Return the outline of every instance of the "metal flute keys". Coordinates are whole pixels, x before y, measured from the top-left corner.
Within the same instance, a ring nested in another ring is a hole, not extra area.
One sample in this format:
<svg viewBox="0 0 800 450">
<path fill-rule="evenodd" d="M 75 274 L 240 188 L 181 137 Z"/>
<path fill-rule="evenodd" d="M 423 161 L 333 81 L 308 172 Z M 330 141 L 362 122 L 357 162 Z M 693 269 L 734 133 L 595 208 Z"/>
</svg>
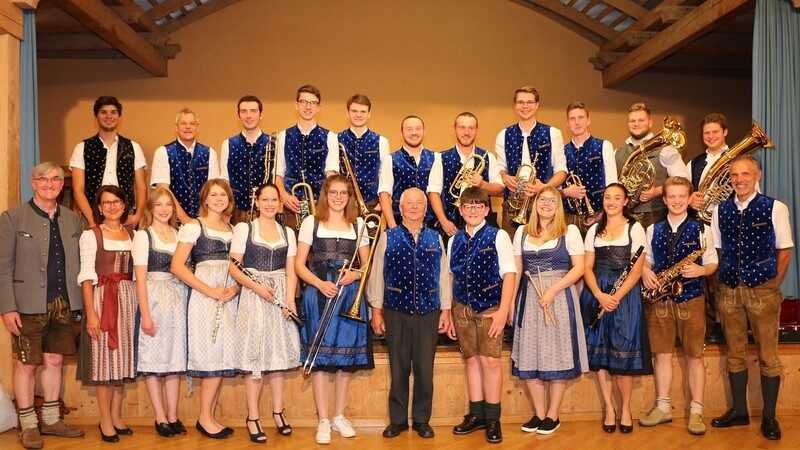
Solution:
<svg viewBox="0 0 800 450">
<path fill-rule="evenodd" d="M 290 319 L 293 320 L 298 327 L 303 325 L 304 321 L 295 313 L 289 308 L 283 300 L 276 296 L 273 296 L 273 302 L 275 305 L 288 312 Z M 263 286 L 264 284 L 238 260 L 230 256 L 230 262 L 246 276 L 255 283 Z"/>
</svg>

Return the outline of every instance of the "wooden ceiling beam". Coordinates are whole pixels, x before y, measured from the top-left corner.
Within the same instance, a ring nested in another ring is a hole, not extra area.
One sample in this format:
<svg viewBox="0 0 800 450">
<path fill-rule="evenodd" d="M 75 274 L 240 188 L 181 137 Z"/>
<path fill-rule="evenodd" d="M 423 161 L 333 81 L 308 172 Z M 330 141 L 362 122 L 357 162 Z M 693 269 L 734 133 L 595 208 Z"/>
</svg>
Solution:
<svg viewBox="0 0 800 450">
<path fill-rule="evenodd" d="M 49 59 L 129 59 L 126 55 L 115 49 L 107 48 L 109 49 L 89 50 L 61 50 L 57 49 L 49 50 L 41 50 L 37 51 L 37 57 Z M 168 44 L 158 49 L 158 51 L 165 59 L 174 59 L 181 50 L 180 45 L 174 44 Z"/>
<path fill-rule="evenodd" d="M 631 0 L 602 0 L 607 4 L 620 11 L 626 15 L 638 20 L 650 11 Z"/>
<path fill-rule="evenodd" d="M 602 72 L 603 86 L 607 88 L 616 86 L 626 80 L 647 69 L 663 58 L 674 53 L 692 42 L 699 37 L 711 31 L 719 26 L 721 22 L 734 16 L 750 5 L 751 0 L 708 0 L 679 20 L 648 42 L 628 53 Z"/>
<path fill-rule="evenodd" d="M 625 31 L 645 31 L 658 24 L 661 24 L 662 19 L 661 10 L 663 8 L 681 4 L 683 0 L 664 0 L 661 4 L 657 6 L 652 10 L 646 13 L 642 16 L 634 23 Z M 600 51 L 609 52 L 617 51 L 626 45 L 627 39 L 620 33 L 601 46 Z"/>
<path fill-rule="evenodd" d="M 231 5 L 237 3 L 242 0 L 213 0 L 215 1 L 197 7 L 191 11 L 191 13 L 173 20 L 161 27 L 162 31 L 173 32 L 181 28 L 205 17 Z"/>
<path fill-rule="evenodd" d="M 592 19 L 585 14 L 569 6 L 562 3 L 558 0 L 511 0 L 514 2 L 527 7 L 538 12 L 544 10 L 562 17 L 566 21 L 560 23 L 564 24 L 577 33 L 579 31 L 574 28 L 575 25 L 599 37 L 604 41 L 614 38 L 618 33 L 612 29 Z M 583 33 L 580 34 L 585 37 Z"/>
<path fill-rule="evenodd" d="M 37 11 L 36 18 L 37 32 L 46 33 L 72 33 L 84 31 L 87 29 L 80 21 L 63 10 L 58 8 L 43 8 Z M 144 18 L 150 19 L 143 10 L 137 6 L 133 7 L 127 6 L 114 6 L 108 8 L 112 11 L 124 22 L 129 25 L 141 24 Z M 156 25 L 155 29 L 149 30 L 155 32 L 160 31 Z"/>
<path fill-rule="evenodd" d="M 0 34 L 9 34 L 18 40 L 22 40 L 24 35 L 23 22 L 23 12 L 18 6 L 8 1 L 0 1 Z"/>
<path fill-rule="evenodd" d="M 56 35 L 42 35 L 37 37 L 37 50 L 94 50 L 115 49 L 112 45 L 95 34 L 86 33 L 84 34 Z M 169 33 L 139 33 L 140 36 L 156 49 L 163 47 L 167 44 L 169 37 Z"/>
<path fill-rule="evenodd" d="M 167 76 L 167 59 L 140 36 L 116 14 L 99 0 L 51 0 L 71 15 L 86 25 L 88 29 L 102 38 L 152 75 L 162 77 Z"/>
<path fill-rule="evenodd" d="M 136 23 L 146 30 L 152 32 L 157 32 L 161 31 L 158 25 L 156 25 L 153 19 L 137 4 L 135 0 L 117 0 L 121 6 L 136 8 L 141 12 Z"/>
<path fill-rule="evenodd" d="M 155 6 L 147 12 L 148 16 L 153 20 L 158 20 L 183 7 L 191 3 L 194 3 L 195 0 L 167 0 Z"/>
</svg>

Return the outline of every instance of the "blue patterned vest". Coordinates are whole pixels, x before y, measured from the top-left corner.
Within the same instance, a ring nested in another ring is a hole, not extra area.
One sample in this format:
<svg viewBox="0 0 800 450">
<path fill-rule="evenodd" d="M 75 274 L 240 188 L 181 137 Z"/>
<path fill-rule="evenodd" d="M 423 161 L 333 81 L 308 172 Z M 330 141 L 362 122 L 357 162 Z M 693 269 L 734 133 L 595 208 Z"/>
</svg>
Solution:
<svg viewBox="0 0 800 450">
<path fill-rule="evenodd" d="M 408 228 L 402 225 L 386 231 L 387 244 L 384 262 L 385 293 L 384 306 L 389 309 L 409 314 L 425 314 L 441 308 L 439 286 L 441 265 L 442 249 L 438 232 L 423 226 L 416 243 Z"/>
<path fill-rule="evenodd" d="M 596 211 L 602 211 L 603 201 L 603 192 L 606 185 L 605 174 L 605 166 L 603 156 L 603 140 L 590 136 L 579 149 L 572 141 L 565 145 L 564 151 L 566 156 L 568 172 L 578 175 L 586 188 L 588 197 L 592 207 Z M 571 209 L 565 197 L 563 201 L 565 213 L 576 215 L 580 212 Z"/>
<path fill-rule="evenodd" d="M 702 152 L 702 153 L 694 157 L 691 161 L 691 180 L 694 190 L 697 190 L 701 179 L 702 173 L 707 164 L 706 160 L 707 154 L 706 152 Z"/>
<path fill-rule="evenodd" d="M 315 265 L 329 261 L 337 262 L 350 259 L 356 250 L 358 244 L 355 238 L 348 238 L 320 237 L 317 235 L 320 221 L 314 219 L 313 239 L 311 247 L 311 252 Z M 357 237 L 359 229 L 358 224 L 351 224 Z"/>
<path fill-rule="evenodd" d="M 146 230 L 148 234 L 149 241 L 148 260 L 148 272 L 162 272 L 171 273 L 171 264 L 173 253 L 165 250 L 156 249 L 154 245 L 154 240 L 157 239 L 152 229 L 149 226 Z"/>
<path fill-rule="evenodd" d="M 89 202 L 92 203 L 101 185 L 106 165 L 107 149 L 97 133 L 91 138 L 84 140 L 85 194 Z M 135 155 L 131 140 L 118 134 L 116 171 L 119 187 L 123 189 L 127 197 L 128 209 L 135 209 L 136 199 L 134 187 L 135 177 Z"/>
<path fill-rule="evenodd" d="M 550 126 L 537 122 L 527 139 L 530 159 L 531 162 L 536 161 L 535 165 L 537 173 L 536 178 L 546 184 L 553 175 L 552 160 L 552 146 L 550 132 Z M 518 123 L 505 129 L 505 152 L 507 169 L 507 173 L 511 176 L 515 176 L 522 161 L 523 138 L 522 131 Z M 509 194 L 508 190 L 505 191 L 505 199 L 507 199 Z"/>
<path fill-rule="evenodd" d="M 272 138 L 263 132 L 252 145 L 248 143 L 245 137 L 240 133 L 228 139 L 229 151 L 227 165 L 229 181 L 234 197 L 236 209 L 246 211 L 250 209 L 253 190 L 266 182 L 274 182 L 274 179 L 268 178 L 270 174 L 265 174 L 265 159 L 267 147 Z"/>
<path fill-rule="evenodd" d="M 401 195 L 407 188 L 416 187 L 426 193 L 429 180 L 430 172 L 434 162 L 435 156 L 433 152 L 424 148 L 421 150 L 419 166 L 403 146 L 400 149 L 391 154 L 392 161 L 393 181 L 392 207 L 395 217 L 400 217 L 399 204 Z M 429 203 L 425 218 L 426 223 L 435 218 L 434 214 Z"/>
<path fill-rule="evenodd" d="M 776 236 L 772 219 L 774 200 L 761 194 L 757 195 L 740 214 L 733 198 L 721 203 L 718 208 L 718 214 L 722 253 L 719 271 L 719 279 L 731 288 L 737 287 L 740 282 L 749 287 L 755 287 L 777 276 Z"/>
<path fill-rule="evenodd" d="M 230 246 L 230 242 L 218 237 L 209 236 L 202 220 L 198 220 L 201 230 L 200 234 L 191 252 L 192 258 L 195 264 L 206 261 L 228 261 Z"/>
<path fill-rule="evenodd" d="M 303 135 L 297 126 L 285 130 L 285 143 L 284 147 L 286 168 L 284 179 L 284 186 L 287 192 L 291 192 L 291 188 L 296 184 L 304 181 L 310 185 L 314 193 L 314 200 L 317 200 L 321 191 L 322 184 L 326 176 L 325 169 L 325 163 L 328 152 L 327 140 L 329 131 L 317 125 L 308 135 Z M 303 200 L 304 196 L 300 190 L 297 194 Z"/>
<path fill-rule="evenodd" d="M 378 201 L 378 179 L 380 168 L 380 135 L 368 129 L 359 139 L 349 128 L 338 134 L 338 139 L 345 149 L 356 178 L 361 194 L 365 202 Z M 344 170 L 343 164 L 339 170 Z"/>
<path fill-rule="evenodd" d="M 678 230 L 678 235 L 674 237 L 668 220 L 654 224 L 653 237 L 651 244 L 651 249 L 654 262 L 653 269 L 657 274 L 671 267 L 693 252 L 701 248 L 699 237 L 703 227 L 697 221 L 687 218 Z M 679 275 L 676 280 L 683 282 L 683 292 L 678 298 L 668 297 L 676 303 L 681 303 L 699 296 L 703 295 L 702 278 L 685 278 Z M 702 265 L 702 256 L 696 260 L 697 265 Z"/>
<path fill-rule="evenodd" d="M 284 244 L 279 247 L 273 248 L 269 246 L 255 241 L 255 228 L 252 223 L 248 223 L 248 237 L 244 254 L 243 261 L 244 266 L 248 268 L 253 268 L 262 272 L 269 272 L 286 268 L 286 261 L 288 253 L 288 240 L 284 226 L 279 227 Z"/>
<path fill-rule="evenodd" d="M 170 181 L 170 188 L 180 205 L 189 217 L 197 218 L 199 207 L 199 193 L 203 185 L 208 179 L 210 152 L 210 148 L 195 141 L 193 155 L 177 140 L 165 146 L 169 161 Z"/>
<path fill-rule="evenodd" d="M 464 228 L 453 237 L 450 259 L 450 270 L 453 276 L 454 300 L 469 306 L 478 313 L 500 303 L 503 279 L 500 275 L 496 239 L 499 229 L 484 224 L 471 239 Z"/>
<path fill-rule="evenodd" d="M 457 208 L 452 204 L 457 200 L 449 192 L 449 188 L 452 184 L 463 164 L 461 159 L 461 155 L 457 147 L 441 152 L 441 159 L 443 171 L 443 183 L 441 196 L 445 214 L 448 220 L 455 222 L 460 218 L 460 214 Z M 485 158 L 485 166 L 482 175 L 483 179 L 487 182 L 489 181 L 489 159 L 487 151 L 476 146 L 474 148 L 474 154 Z"/>
</svg>

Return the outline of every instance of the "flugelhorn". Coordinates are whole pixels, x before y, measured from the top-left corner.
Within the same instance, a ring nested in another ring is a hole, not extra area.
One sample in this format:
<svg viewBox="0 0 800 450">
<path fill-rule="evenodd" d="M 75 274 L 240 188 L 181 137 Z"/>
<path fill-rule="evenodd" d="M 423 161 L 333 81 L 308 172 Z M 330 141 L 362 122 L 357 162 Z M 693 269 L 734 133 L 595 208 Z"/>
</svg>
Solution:
<svg viewBox="0 0 800 450">
<path fill-rule="evenodd" d="M 292 186 L 291 191 L 292 196 L 296 197 L 297 190 L 302 190 L 304 193 L 304 198 L 299 200 L 299 206 L 300 212 L 296 214 L 296 228 L 298 231 L 303 220 L 310 215 L 315 215 L 315 205 L 313 191 L 312 187 L 308 183 L 300 182 Z"/>
<path fill-rule="evenodd" d="M 679 150 L 684 148 L 685 142 L 685 135 L 679 122 L 670 116 L 665 116 L 662 131 L 648 140 L 641 142 L 637 148 L 628 156 L 623 165 L 620 173 L 619 180 L 628 193 L 629 201 L 628 207 L 632 208 L 640 203 L 640 196 L 645 187 L 652 187 L 656 174 L 654 165 L 649 159 L 650 154 L 669 144 Z"/>
<path fill-rule="evenodd" d="M 753 120 L 750 132 L 740 141 L 723 153 L 717 161 L 712 164 L 703 180 L 698 184 L 698 190 L 704 197 L 703 205 L 698 212 L 698 217 L 704 224 L 710 224 L 713 208 L 730 197 L 733 191 L 730 179 L 730 161 L 738 156 L 750 154 L 761 148 L 773 148 L 774 146 L 767 134 L 761 129 L 757 122 Z"/>
<path fill-rule="evenodd" d="M 482 173 L 486 164 L 486 161 L 484 157 L 476 154 L 471 154 L 462 165 L 451 184 L 448 191 L 450 195 L 457 199 L 452 203 L 456 208 L 460 207 L 460 199 L 461 191 L 471 185 L 471 180 L 474 174 L 478 174 Z M 470 168 L 471 161 L 472 163 Z"/>
<path fill-rule="evenodd" d="M 346 312 L 341 313 L 340 316 L 359 321 L 364 322 L 359 313 L 363 292 L 374 252 L 380 231 L 383 225 L 383 218 L 377 214 L 372 213 L 364 217 L 362 226 L 356 239 L 356 248 L 350 260 L 345 260 L 336 283 L 337 293 L 335 297 L 327 299 L 326 304 L 320 316 L 320 321 L 309 348 L 302 370 L 304 376 L 310 375 L 323 344 L 326 335 L 341 301 L 343 291 L 341 281 L 347 271 L 358 271 L 361 275 L 361 280 L 355 296 L 353 306 Z M 358 256 L 358 249 L 365 234 L 371 242 L 368 259 L 361 262 L 361 267 L 357 269 L 355 263 Z M 374 234 L 370 236 L 370 229 Z"/>
<path fill-rule="evenodd" d="M 288 306 L 281 298 L 274 296 L 273 299 L 273 304 L 288 312 L 290 319 L 294 321 L 298 327 L 303 325 L 304 321 L 295 313 Z M 263 286 L 265 284 L 260 281 L 256 275 L 251 272 L 238 260 L 230 256 L 230 262 L 246 276 L 255 283 Z M 273 290 L 274 286 L 267 286 Z"/>
<path fill-rule="evenodd" d="M 368 216 L 370 212 L 364 200 L 359 188 L 355 173 L 353 170 L 346 150 L 342 143 L 339 143 L 340 157 L 341 164 L 340 171 L 343 175 L 351 181 L 355 195 L 360 214 L 364 217 Z"/>
<path fill-rule="evenodd" d="M 575 211 L 580 215 L 594 216 L 595 212 L 592 207 L 589 197 L 589 193 L 588 191 L 582 199 L 567 197 L 567 202 L 570 208 Z M 569 174 L 565 182 L 568 187 L 574 185 L 580 187 L 584 187 L 580 178 L 575 172 Z"/>
<path fill-rule="evenodd" d="M 535 181 L 537 172 L 534 159 L 534 163 L 521 164 L 518 169 L 515 178 L 517 185 L 517 189 L 513 192 L 509 194 L 508 201 L 509 211 L 507 217 L 513 217 L 512 221 L 524 225 L 527 223 L 531 197 L 525 193 L 527 185 Z"/>
</svg>

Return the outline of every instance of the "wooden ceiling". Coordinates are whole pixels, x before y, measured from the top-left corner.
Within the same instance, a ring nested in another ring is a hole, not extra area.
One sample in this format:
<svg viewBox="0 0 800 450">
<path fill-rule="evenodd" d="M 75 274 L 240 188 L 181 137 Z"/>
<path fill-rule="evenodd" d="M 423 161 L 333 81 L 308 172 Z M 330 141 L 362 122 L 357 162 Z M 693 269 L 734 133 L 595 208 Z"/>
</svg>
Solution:
<svg viewBox="0 0 800 450">
<path fill-rule="evenodd" d="M 755 0 L 511 0 L 556 21 L 596 45 L 599 51 L 588 62 L 597 70 L 602 71 L 603 87 L 614 87 L 643 71 L 740 77 L 751 77 L 752 43 Z M 41 0 L 36 15 L 38 56 L 46 58 L 128 58 L 155 76 L 167 76 L 167 61 L 180 53 L 180 45 L 170 41 L 169 33 L 241 0 Z M 792 0 L 797 7 L 800 0 Z"/>
</svg>

